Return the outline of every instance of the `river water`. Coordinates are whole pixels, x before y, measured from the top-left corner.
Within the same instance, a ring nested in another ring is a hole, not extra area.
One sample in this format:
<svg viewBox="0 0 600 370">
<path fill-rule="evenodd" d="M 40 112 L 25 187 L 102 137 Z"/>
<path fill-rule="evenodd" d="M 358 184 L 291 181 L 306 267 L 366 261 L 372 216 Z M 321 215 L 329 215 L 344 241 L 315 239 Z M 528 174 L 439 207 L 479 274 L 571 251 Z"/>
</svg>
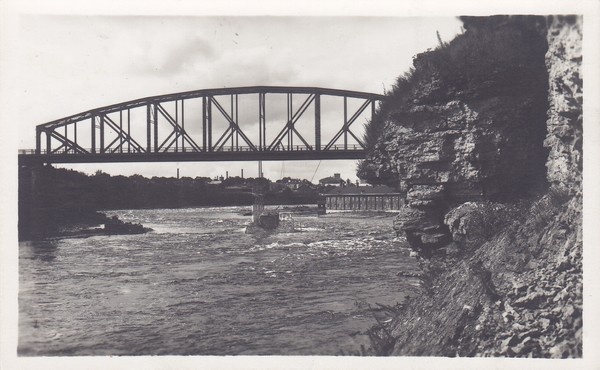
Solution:
<svg viewBox="0 0 600 370">
<path fill-rule="evenodd" d="M 371 307 L 401 303 L 407 295 L 417 294 L 418 278 L 399 275 L 418 271 L 417 261 L 409 255 L 405 242 L 393 238 L 392 222 L 394 214 L 334 214 L 323 216 L 294 216 L 296 232 L 259 235 L 244 234 L 244 226 L 251 218 L 242 215 L 239 208 L 198 208 L 194 209 L 132 210 L 106 212 L 127 221 L 140 222 L 155 231 L 142 235 L 96 236 L 87 238 L 21 242 L 19 248 L 19 356 L 56 355 L 334 355 L 357 352 L 361 345 L 369 347 L 369 340 L 364 331 L 376 323 Z"/>
</svg>

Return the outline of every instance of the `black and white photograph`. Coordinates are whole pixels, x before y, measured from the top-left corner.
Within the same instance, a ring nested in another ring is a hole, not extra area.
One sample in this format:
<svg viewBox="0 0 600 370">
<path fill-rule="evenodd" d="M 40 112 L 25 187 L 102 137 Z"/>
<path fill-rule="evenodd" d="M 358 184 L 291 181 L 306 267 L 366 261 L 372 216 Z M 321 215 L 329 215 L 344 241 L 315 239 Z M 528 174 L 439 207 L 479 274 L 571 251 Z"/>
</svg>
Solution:
<svg viewBox="0 0 600 370">
<path fill-rule="evenodd" d="M 331 369 L 378 368 L 598 368 L 597 339 L 597 225 L 598 90 L 598 1 L 550 2 L 550 6 L 479 6 L 376 2 L 347 9 L 322 5 L 220 6 L 216 4 L 133 6 L 48 4 L 4 2 L 0 45 L 2 157 L 2 368 L 142 368 Z"/>
</svg>

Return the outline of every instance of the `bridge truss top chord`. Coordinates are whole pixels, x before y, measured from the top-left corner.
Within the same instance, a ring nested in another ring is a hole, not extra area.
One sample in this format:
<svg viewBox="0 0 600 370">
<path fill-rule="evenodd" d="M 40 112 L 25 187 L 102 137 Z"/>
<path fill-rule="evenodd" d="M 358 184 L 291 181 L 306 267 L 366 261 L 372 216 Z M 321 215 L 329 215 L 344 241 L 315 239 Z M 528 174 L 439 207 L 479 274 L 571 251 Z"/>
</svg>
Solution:
<svg viewBox="0 0 600 370">
<path fill-rule="evenodd" d="M 177 161 L 262 160 L 359 159 L 364 156 L 365 145 L 352 126 L 359 118 L 372 119 L 378 103 L 386 98 L 381 95 L 353 91 L 308 87 L 244 87 L 198 90 L 144 98 L 94 109 L 36 126 L 36 149 L 21 151 L 19 161 L 71 163 L 110 162 Z M 340 119 L 322 117 L 322 105 L 332 104 L 331 99 L 338 100 L 327 112 L 336 111 Z M 322 118 L 326 119 L 327 130 L 323 130 Z M 275 110 L 267 112 L 267 108 Z"/>
</svg>

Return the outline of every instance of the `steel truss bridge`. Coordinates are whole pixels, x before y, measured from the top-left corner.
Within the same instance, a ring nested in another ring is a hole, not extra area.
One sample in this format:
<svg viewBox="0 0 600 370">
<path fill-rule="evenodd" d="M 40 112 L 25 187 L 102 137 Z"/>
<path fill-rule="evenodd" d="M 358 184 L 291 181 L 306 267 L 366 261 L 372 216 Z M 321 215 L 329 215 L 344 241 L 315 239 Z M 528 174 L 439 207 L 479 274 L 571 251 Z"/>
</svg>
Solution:
<svg viewBox="0 0 600 370">
<path fill-rule="evenodd" d="M 171 162 L 188 161 L 242 161 L 340 159 L 362 159 L 365 153 L 365 145 L 352 126 L 361 118 L 367 121 L 373 117 L 377 104 L 386 98 L 382 95 L 353 91 L 311 87 L 277 87 L 257 86 L 198 90 L 144 98 L 94 109 L 36 126 L 36 149 L 19 151 L 19 163 Z M 338 119 L 322 117 L 324 100 L 328 100 L 327 115 L 336 112 Z M 244 100 L 244 112 L 240 118 L 240 100 Z M 325 130 L 330 136 L 324 137 Z"/>
</svg>

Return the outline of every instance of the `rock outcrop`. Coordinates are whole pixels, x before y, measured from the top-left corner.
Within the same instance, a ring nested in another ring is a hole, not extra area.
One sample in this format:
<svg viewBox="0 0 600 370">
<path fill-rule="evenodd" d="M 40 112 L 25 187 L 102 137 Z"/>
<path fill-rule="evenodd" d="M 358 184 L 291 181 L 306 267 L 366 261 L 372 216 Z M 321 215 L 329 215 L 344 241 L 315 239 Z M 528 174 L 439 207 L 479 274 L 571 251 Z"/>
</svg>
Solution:
<svg viewBox="0 0 600 370">
<path fill-rule="evenodd" d="M 508 19 L 500 22 L 496 18 L 487 25 L 473 21 L 462 38 L 432 52 L 419 55 L 414 61 L 415 73 L 423 69 L 433 70 L 427 78 L 413 78 L 413 85 L 403 94 L 392 94 L 380 113 L 383 127 L 380 137 L 369 152 L 359 171 L 360 176 L 377 182 L 380 178 L 407 195 L 407 204 L 396 220 L 395 227 L 399 233 L 405 233 L 412 246 L 426 254 L 450 241 L 450 234 L 443 222 L 444 215 L 452 206 L 468 201 L 501 200 L 519 196 L 544 183 L 546 152 L 542 145 L 546 130 L 548 75 L 545 69 L 546 38 L 536 30 L 540 19 L 533 17 L 527 22 L 519 18 L 513 22 Z M 477 73 L 469 71 L 454 72 L 445 77 L 442 71 L 456 67 L 467 68 L 455 53 L 468 51 L 473 53 L 490 47 L 490 43 L 502 43 L 513 39 L 511 47 L 527 56 L 522 61 L 507 59 L 502 66 L 480 65 Z M 457 86 L 468 85 L 473 79 L 472 86 L 461 91 Z M 438 59 L 444 59 L 433 68 Z"/>
<path fill-rule="evenodd" d="M 545 83 L 529 88 L 517 84 L 513 94 L 506 96 L 497 81 L 491 83 L 496 95 L 476 89 L 465 94 L 444 86 L 434 74 L 428 79 L 435 88 L 422 85 L 420 91 L 410 93 L 406 109 L 382 109 L 385 123 L 368 159 L 360 166 L 361 174 L 397 184 L 407 195 L 407 205 L 397 216 L 395 227 L 422 255 L 424 294 L 410 301 L 390 325 L 378 329 L 383 333 L 379 338 L 391 338 L 392 343 L 380 347 L 380 354 L 409 355 L 544 357 L 561 358 L 582 356 L 582 158 L 582 133 L 581 18 L 574 16 L 553 16 L 545 18 L 546 29 L 539 28 L 539 18 L 521 18 L 512 24 L 509 16 L 502 21 L 495 17 L 470 20 L 472 29 L 483 33 L 490 22 L 496 33 L 502 26 L 522 28 L 522 22 L 532 22 L 545 45 L 542 57 Z M 425 111 L 432 115 L 412 114 Z M 452 96 L 449 102 L 441 98 Z M 432 253 L 433 249 L 447 253 Z"/>
<path fill-rule="evenodd" d="M 546 62 L 549 75 L 549 91 L 548 134 L 544 143 L 550 150 L 547 163 L 549 181 L 577 194 L 581 194 L 582 168 L 582 162 L 583 84 L 581 68 L 582 58 L 582 39 L 581 18 L 574 16 L 556 16 L 549 19 L 548 36 L 549 47 L 546 56 Z"/>
<path fill-rule="evenodd" d="M 528 209 L 513 218 L 511 224 L 490 238 L 473 253 L 464 258 L 437 256 L 425 262 L 431 281 L 428 285 L 428 293 L 411 300 L 390 326 L 386 335 L 394 338 L 394 345 L 390 355 L 473 356 L 550 357 L 551 358 L 582 357 L 582 289 L 581 218 L 576 200 L 559 191 L 548 194 L 534 202 Z M 460 230 L 469 235 L 477 235 L 483 231 L 476 225 L 473 229 L 466 223 Z M 503 219 L 502 212 L 498 218 Z"/>
</svg>

